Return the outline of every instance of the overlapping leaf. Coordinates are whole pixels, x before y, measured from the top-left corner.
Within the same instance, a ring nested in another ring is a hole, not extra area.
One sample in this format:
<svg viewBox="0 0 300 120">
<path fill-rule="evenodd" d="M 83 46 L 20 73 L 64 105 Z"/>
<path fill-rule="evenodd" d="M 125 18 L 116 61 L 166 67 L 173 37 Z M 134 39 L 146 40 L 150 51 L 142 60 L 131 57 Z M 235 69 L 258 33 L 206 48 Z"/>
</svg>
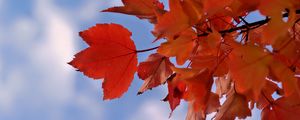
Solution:
<svg viewBox="0 0 300 120">
<path fill-rule="evenodd" d="M 189 30 L 184 31 L 180 36 L 173 40 L 173 39 L 170 40 L 165 43 L 162 43 L 158 50 L 158 53 L 162 54 L 166 56 L 171 57 L 176 56 L 176 60 L 179 65 L 181 65 L 185 63 L 189 58 L 192 53 L 193 49 L 195 45 L 195 41 L 193 39 L 196 35 L 194 31 L 191 29 L 187 29 Z"/>
<path fill-rule="evenodd" d="M 198 70 L 184 69 L 173 68 L 174 70 L 178 75 L 177 79 L 178 79 L 185 82 L 187 86 L 186 98 L 193 106 L 194 111 L 197 112 L 197 111 L 201 113 L 201 118 L 205 118 L 207 113 L 208 114 L 217 110 L 217 109 L 220 105 L 217 94 L 213 93 L 210 91 L 212 84 L 213 80 L 211 75 L 208 70 L 209 69 Z"/>
<path fill-rule="evenodd" d="M 230 61 L 229 64 L 229 68 L 232 78 L 235 83 L 236 88 L 237 92 L 251 97 L 257 100 L 259 96 L 262 88 L 264 87 L 266 80 L 264 79 L 268 76 L 269 72 L 269 64 L 272 58 L 262 49 L 255 46 L 238 46 L 240 47 L 234 49 L 229 56 Z"/>
<path fill-rule="evenodd" d="M 263 28 L 262 34 L 263 39 L 268 39 L 269 43 L 269 44 L 273 44 L 277 39 L 279 37 L 283 35 L 288 32 L 289 26 L 290 28 L 293 24 L 295 20 L 295 11 L 292 5 L 290 0 L 283 1 L 281 0 L 262 0 L 259 6 L 259 9 L 262 14 L 268 16 L 272 17 L 271 18 L 270 22 Z M 289 9 L 289 17 L 287 22 L 285 22 L 282 18 L 282 12 L 283 12 L 287 9 Z"/>
<path fill-rule="evenodd" d="M 195 111 L 194 107 L 192 102 L 191 101 L 188 105 L 188 111 L 186 116 L 186 120 L 201 120 L 205 119 L 202 112 L 200 111 Z"/>
<path fill-rule="evenodd" d="M 227 7 L 231 4 L 233 0 L 202 0 L 203 2 L 203 6 L 204 6 L 203 8 L 204 10 L 208 15 L 209 16 L 213 15 L 219 12 L 220 11 L 224 11 L 225 7 Z"/>
<path fill-rule="evenodd" d="M 162 55 L 156 53 L 151 55 L 150 55 L 148 59 L 144 62 L 141 62 L 138 67 L 138 75 L 141 79 L 145 81 L 141 88 L 140 87 L 139 93 L 142 93 L 147 90 L 162 84 L 166 82 L 167 78 L 174 72 L 171 69 L 172 66 L 174 66 L 169 60 L 168 58 Z"/>
<path fill-rule="evenodd" d="M 262 120 L 281 120 L 285 119 L 290 120 L 295 120 L 299 119 L 300 109 L 300 107 L 299 96 L 291 96 L 289 97 L 282 97 L 278 99 L 273 103 L 267 107 L 264 108 L 261 114 L 261 116 Z"/>
<path fill-rule="evenodd" d="M 191 25 L 201 22 L 199 21 L 203 19 L 203 9 L 201 1 L 197 0 L 185 0 L 183 1 L 182 2 L 182 6 L 184 13 L 188 16 L 189 20 L 189 24 Z"/>
<path fill-rule="evenodd" d="M 281 91 L 281 89 L 274 83 L 270 81 L 267 81 L 261 92 L 259 99 L 257 102 L 257 108 L 259 109 L 263 109 L 271 104 L 270 102 L 274 100 L 272 96 L 274 92 L 280 93 Z"/>
<path fill-rule="evenodd" d="M 170 11 L 159 17 L 158 18 L 158 22 L 155 26 L 153 33 L 158 37 L 156 38 L 167 37 L 172 37 L 177 34 L 186 29 L 190 26 L 188 16 L 185 14 L 181 4 L 181 0 L 169 0 L 169 3 Z"/>
<path fill-rule="evenodd" d="M 184 95 L 186 91 L 186 84 L 184 82 L 180 81 L 176 81 L 174 82 L 173 80 L 176 75 L 177 74 L 172 74 L 169 78 L 167 82 L 168 84 L 168 95 L 162 100 L 164 101 L 168 101 L 171 109 L 171 112 L 170 117 L 172 113 L 175 109 L 180 103 L 183 98 Z"/>
<path fill-rule="evenodd" d="M 245 96 L 238 94 L 234 91 L 234 88 L 232 88 L 229 92 L 229 93 L 226 100 L 219 110 L 215 117 L 216 120 L 234 120 L 237 116 L 240 119 L 244 119 L 248 116 L 251 116 L 251 112 L 249 108 L 248 107 L 248 102 Z"/>
<path fill-rule="evenodd" d="M 282 85 L 286 96 L 289 96 L 293 94 L 297 94 L 300 95 L 299 87 L 297 83 L 298 83 L 298 81 L 295 76 L 294 72 L 289 69 L 288 67 L 281 63 L 277 61 L 273 61 L 270 67 L 271 77 L 274 81 L 278 81 L 282 82 Z"/>
<path fill-rule="evenodd" d="M 221 97 L 229 91 L 231 87 L 231 79 L 225 76 L 224 77 L 220 77 L 215 80 L 216 88 L 216 93 Z"/>
</svg>

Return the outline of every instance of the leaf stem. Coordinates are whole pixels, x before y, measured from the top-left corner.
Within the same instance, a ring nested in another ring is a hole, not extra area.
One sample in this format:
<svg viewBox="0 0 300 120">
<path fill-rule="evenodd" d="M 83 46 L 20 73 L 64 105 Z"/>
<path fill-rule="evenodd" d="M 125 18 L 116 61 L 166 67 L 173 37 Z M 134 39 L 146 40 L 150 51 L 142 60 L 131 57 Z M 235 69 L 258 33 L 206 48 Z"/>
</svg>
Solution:
<svg viewBox="0 0 300 120">
<path fill-rule="evenodd" d="M 262 90 L 261 93 L 266 100 L 267 100 L 270 105 L 273 105 L 273 101 L 268 99 L 268 98 Z"/>
<path fill-rule="evenodd" d="M 147 49 L 140 50 L 136 50 L 136 53 L 139 53 L 151 51 L 159 48 L 159 46 L 155 47 Z"/>
</svg>

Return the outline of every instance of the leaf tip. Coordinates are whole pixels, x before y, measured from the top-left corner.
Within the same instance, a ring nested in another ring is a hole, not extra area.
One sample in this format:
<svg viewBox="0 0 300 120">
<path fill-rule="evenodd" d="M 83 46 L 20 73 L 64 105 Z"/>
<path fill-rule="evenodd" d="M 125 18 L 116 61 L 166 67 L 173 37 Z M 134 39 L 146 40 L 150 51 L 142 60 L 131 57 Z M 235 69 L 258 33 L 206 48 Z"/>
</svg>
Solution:
<svg viewBox="0 0 300 120">
<path fill-rule="evenodd" d="M 162 35 L 158 35 L 160 36 L 157 36 L 157 38 L 151 42 L 153 43 L 157 41 L 162 38 Z"/>
<path fill-rule="evenodd" d="M 74 62 L 74 60 L 71 61 L 66 63 L 69 65 L 75 68 L 77 68 Z M 75 70 L 78 71 L 79 71 L 79 69 Z"/>
<path fill-rule="evenodd" d="M 69 62 L 66 63 L 72 66 L 72 64 L 73 60 Z"/>
<path fill-rule="evenodd" d="M 81 37 L 83 37 L 83 35 L 84 31 L 82 31 L 77 34 Z"/>
<path fill-rule="evenodd" d="M 109 12 L 109 8 L 107 9 L 102 10 L 99 12 Z"/>
<path fill-rule="evenodd" d="M 116 6 L 118 7 L 113 7 L 102 10 L 99 12 L 113 12 L 122 13 L 124 11 L 124 7 L 120 6 Z"/>
<path fill-rule="evenodd" d="M 144 93 L 139 91 L 137 94 L 138 95 L 140 95 Z"/>
<path fill-rule="evenodd" d="M 161 101 L 166 102 L 168 101 L 168 98 L 169 94 L 163 99 L 161 99 Z"/>
<path fill-rule="evenodd" d="M 109 99 L 105 97 L 103 97 L 102 100 L 104 101 L 108 101 Z"/>
</svg>

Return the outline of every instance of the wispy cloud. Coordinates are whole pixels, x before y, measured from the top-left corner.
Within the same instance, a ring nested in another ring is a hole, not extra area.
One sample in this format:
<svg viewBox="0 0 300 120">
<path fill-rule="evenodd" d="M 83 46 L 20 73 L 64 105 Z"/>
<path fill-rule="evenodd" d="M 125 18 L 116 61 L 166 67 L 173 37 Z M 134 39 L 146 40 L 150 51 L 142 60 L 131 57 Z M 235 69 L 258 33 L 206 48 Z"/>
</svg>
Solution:
<svg viewBox="0 0 300 120">
<path fill-rule="evenodd" d="M 13 19 L 9 25 L 0 21 L 1 26 L 6 28 L 6 32 L 0 32 L 1 40 L 0 44 L 1 48 L 6 50 L 0 52 L 0 79 L 0 119 L 40 119 L 42 118 L 48 120 L 67 119 L 75 115 L 74 119 L 81 119 L 81 117 L 88 119 L 102 119 L 102 109 L 98 101 L 89 95 L 88 90 L 95 91 L 97 85 L 92 85 L 84 91 L 77 90 L 76 88 L 75 73 L 73 69 L 66 63 L 71 60 L 76 48 L 75 41 L 78 33 L 77 32 L 76 20 L 72 20 L 72 16 L 67 14 L 68 11 L 55 5 L 54 1 L 50 0 L 35 0 L 33 6 L 32 16 L 20 16 Z M 69 112 L 79 108 L 83 111 L 79 114 L 70 116 L 75 112 Z M 1 27 L 1 31 L 5 31 Z"/>
<path fill-rule="evenodd" d="M 122 6 L 123 4 L 121 0 L 110 0 L 110 2 L 108 2 L 108 5 L 111 6 Z"/>
<path fill-rule="evenodd" d="M 170 111 L 168 104 L 164 103 L 160 101 L 150 100 L 146 100 L 140 107 L 139 105 L 139 109 L 136 110 L 136 114 L 132 115 L 132 117 L 128 119 L 130 120 L 181 120 L 185 119 L 185 115 L 186 111 L 185 112 L 186 106 L 187 105 L 182 105 L 177 108 L 176 109 L 172 115 L 170 119 L 169 119 Z"/>
<path fill-rule="evenodd" d="M 95 19 L 97 15 L 98 16 L 99 15 L 101 6 L 102 6 L 100 1 L 98 0 L 86 0 L 86 3 L 85 1 L 81 7 L 80 7 L 77 15 L 79 16 L 79 20 L 84 21 L 89 21 Z"/>
</svg>

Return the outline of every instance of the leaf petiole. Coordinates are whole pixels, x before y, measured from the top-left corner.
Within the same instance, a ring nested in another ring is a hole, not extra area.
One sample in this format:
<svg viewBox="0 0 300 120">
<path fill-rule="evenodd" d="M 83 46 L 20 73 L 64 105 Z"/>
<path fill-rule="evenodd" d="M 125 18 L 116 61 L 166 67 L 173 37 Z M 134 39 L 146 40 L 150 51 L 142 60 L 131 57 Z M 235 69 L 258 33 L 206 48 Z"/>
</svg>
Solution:
<svg viewBox="0 0 300 120">
<path fill-rule="evenodd" d="M 140 50 L 136 50 L 136 53 L 141 53 L 151 51 L 159 48 L 159 46 L 155 47 L 147 49 Z"/>
</svg>

